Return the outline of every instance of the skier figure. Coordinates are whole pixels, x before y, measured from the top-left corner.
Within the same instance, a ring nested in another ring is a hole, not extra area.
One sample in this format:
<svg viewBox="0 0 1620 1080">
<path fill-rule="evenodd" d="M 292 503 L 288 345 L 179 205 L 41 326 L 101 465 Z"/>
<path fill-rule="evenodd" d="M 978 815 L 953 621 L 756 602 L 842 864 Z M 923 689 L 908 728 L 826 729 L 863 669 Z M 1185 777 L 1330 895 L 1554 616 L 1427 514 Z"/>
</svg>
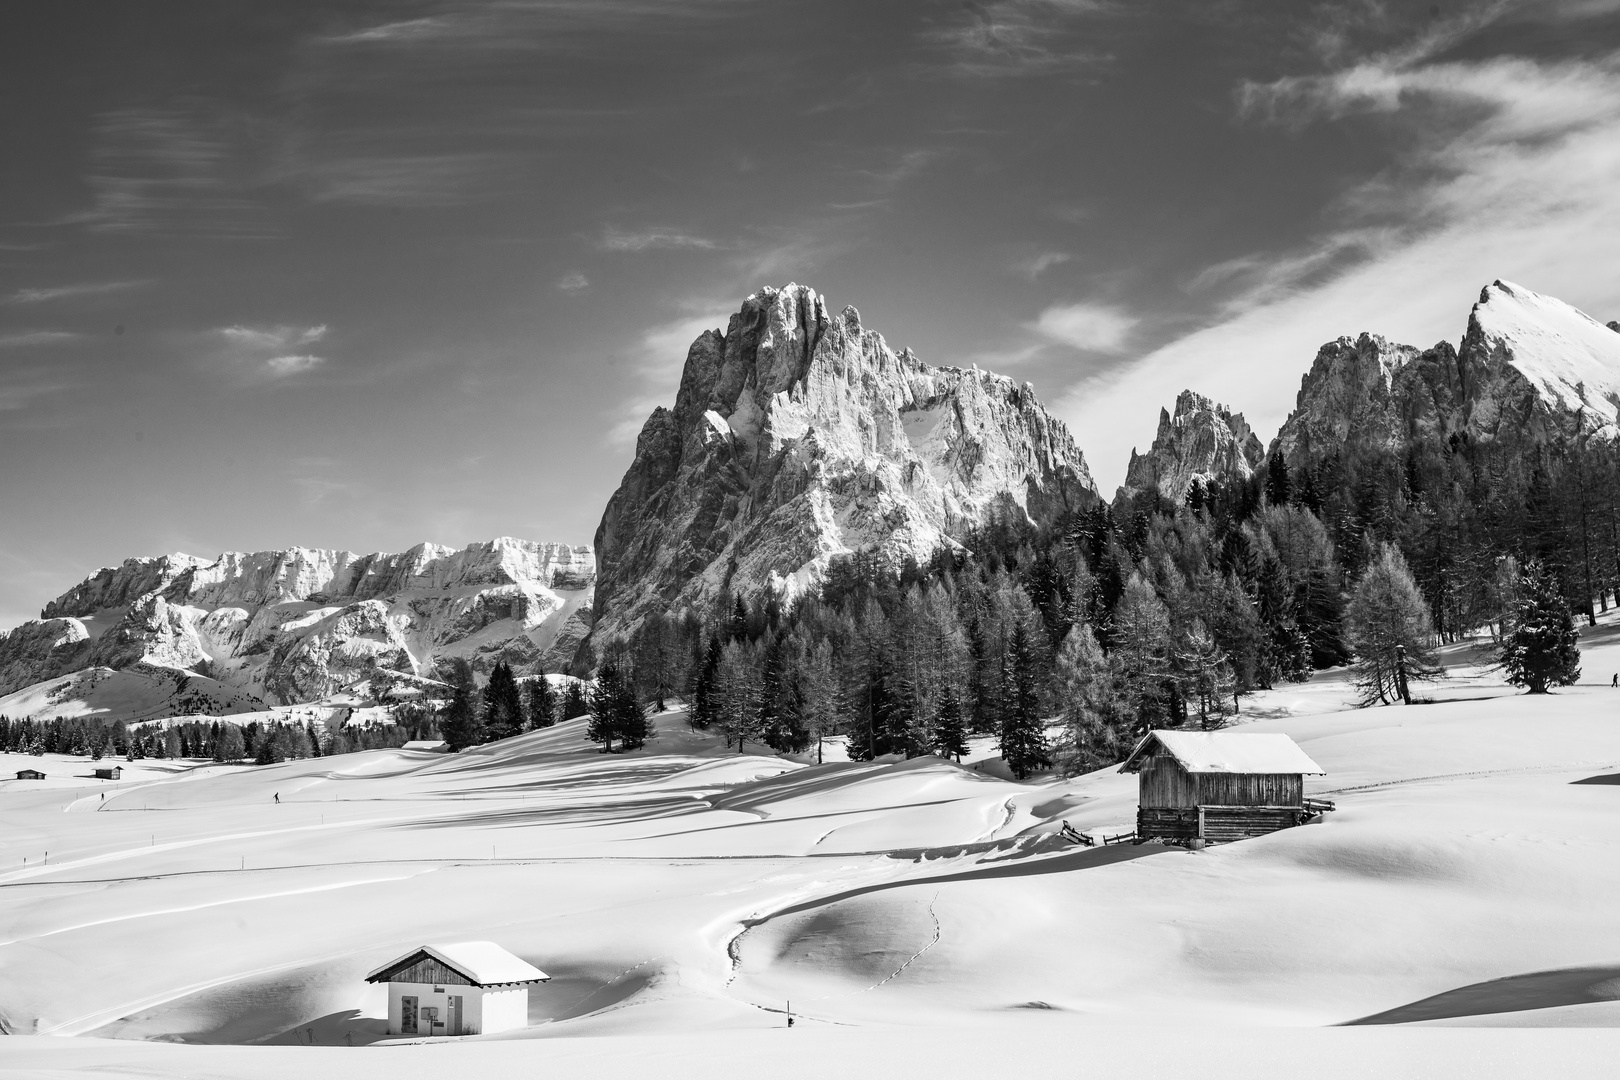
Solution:
<svg viewBox="0 0 1620 1080">
<path fill-rule="evenodd" d="M 274 794 L 274 800 L 276 804 L 279 804 L 279 792 Z"/>
<path fill-rule="evenodd" d="M 1612 687 L 1620 688 L 1620 673 L 1616 673 L 1613 677 L 1611 684 Z"/>
</svg>

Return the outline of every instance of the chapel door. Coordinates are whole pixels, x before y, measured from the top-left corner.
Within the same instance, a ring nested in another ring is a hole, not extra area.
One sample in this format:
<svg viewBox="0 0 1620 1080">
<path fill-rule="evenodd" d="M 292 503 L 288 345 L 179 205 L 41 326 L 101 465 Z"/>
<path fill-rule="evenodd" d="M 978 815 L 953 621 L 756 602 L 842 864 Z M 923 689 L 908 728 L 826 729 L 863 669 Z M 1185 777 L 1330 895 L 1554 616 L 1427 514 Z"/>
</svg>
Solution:
<svg viewBox="0 0 1620 1080">
<path fill-rule="evenodd" d="M 401 1000 L 401 1016 L 400 1033 L 410 1035 L 418 1034 L 418 998 L 414 995 L 402 995 Z"/>
<path fill-rule="evenodd" d="M 449 998 L 448 1013 L 448 1027 L 447 1034 L 454 1036 L 463 1035 L 463 995 L 453 995 Z"/>
</svg>

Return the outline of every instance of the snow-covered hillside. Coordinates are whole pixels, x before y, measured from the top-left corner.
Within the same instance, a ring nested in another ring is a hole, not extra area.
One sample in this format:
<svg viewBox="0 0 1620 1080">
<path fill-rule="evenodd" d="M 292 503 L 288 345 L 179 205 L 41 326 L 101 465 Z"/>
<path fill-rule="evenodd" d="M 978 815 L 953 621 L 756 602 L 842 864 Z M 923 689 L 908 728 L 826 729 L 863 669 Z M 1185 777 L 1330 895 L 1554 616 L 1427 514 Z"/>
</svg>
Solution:
<svg viewBox="0 0 1620 1080">
<path fill-rule="evenodd" d="M 1075 1054 L 1111 1074 L 1240 1075 L 1308 1060 L 1310 1076 L 1431 1075 L 1438 1065 L 1473 1075 L 1604 1075 L 1620 1039 L 1620 730 L 1607 674 L 1620 668 L 1620 627 L 1607 621 L 1585 640 L 1591 682 L 1540 699 L 1511 693 L 1477 664 L 1477 647 L 1450 650 L 1455 677 L 1422 706 L 1350 710 L 1343 671 L 1245 700 L 1245 730 L 1287 732 L 1329 773 L 1306 784 L 1340 808 L 1317 824 L 1198 852 L 1152 846 L 1072 847 L 1055 834 L 1060 824 L 1106 832 L 1132 820 L 1137 779 L 1113 771 L 1019 785 L 940 760 L 815 766 L 726 748 L 666 713 L 645 752 L 604 757 L 584 741 L 579 720 L 451 757 L 395 750 L 256 768 L 208 766 L 166 777 L 0 782 L 0 1019 L 12 1033 L 78 1037 L 8 1040 L 0 1053 L 32 1070 L 335 1076 L 524 1072 L 565 1062 L 594 1076 L 701 1076 L 862 1074 L 903 1046 L 951 1045 L 952 1055 L 919 1054 L 933 1076 L 980 1076 L 988 1068 L 1056 1075 Z M 381 1038 L 380 995 L 360 977 L 378 963 L 424 942 L 490 937 L 555 976 L 530 994 L 531 1028 L 490 1038 L 356 1050 Z M 1389 1024 L 1608 1027 L 1600 1033 L 1425 1033 L 1422 1040 Z M 258 1049 L 151 1042 L 319 1044 Z M 1322 1026 L 1366 1020 L 1354 1033 Z"/>
<path fill-rule="evenodd" d="M 379 669 L 394 682 L 432 675 L 448 657 L 465 657 L 481 672 L 503 659 L 524 673 L 562 665 L 588 630 L 595 564 L 589 549 L 503 538 L 458 550 L 423 544 L 399 554 L 356 555 L 350 552 L 298 548 L 254 553 L 227 553 L 210 562 L 184 555 L 128 560 L 119 567 L 103 569 L 46 606 L 40 618 L 0 635 L 0 693 L 8 693 L 90 668 L 185 671 L 203 679 L 188 684 L 199 689 L 211 679 L 226 688 L 227 711 L 318 700 L 373 679 Z M 87 707 L 110 720 L 151 716 L 145 704 L 132 712 Z"/>
</svg>

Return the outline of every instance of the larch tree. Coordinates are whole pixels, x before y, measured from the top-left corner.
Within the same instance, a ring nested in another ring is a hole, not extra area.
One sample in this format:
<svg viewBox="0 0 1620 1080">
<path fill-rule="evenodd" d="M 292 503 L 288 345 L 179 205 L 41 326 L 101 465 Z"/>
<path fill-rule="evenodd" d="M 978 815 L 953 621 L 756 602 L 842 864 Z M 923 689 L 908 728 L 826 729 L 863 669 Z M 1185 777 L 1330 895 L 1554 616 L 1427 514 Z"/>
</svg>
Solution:
<svg viewBox="0 0 1620 1080">
<path fill-rule="evenodd" d="M 1383 543 L 1356 586 L 1345 615 L 1347 641 L 1356 654 L 1352 671 L 1361 706 L 1397 701 L 1411 704 L 1410 682 L 1442 678 L 1443 671 L 1434 655 L 1429 610 L 1398 547 Z"/>
<path fill-rule="evenodd" d="M 1128 745 L 1129 734 L 1121 720 L 1115 690 L 1115 673 L 1088 622 L 1076 622 L 1066 636 L 1056 655 L 1054 675 L 1065 729 L 1058 762 L 1065 773 L 1071 775 L 1092 770 L 1121 760 Z"/>
<path fill-rule="evenodd" d="M 1133 573 L 1127 582 L 1114 616 L 1112 661 L 1115 669 L 1120 705 L 1133 721 L 1133 734 L 1140 734 L 1165 722 L 1170 716 L 1174 673 L 1172 663 L 1172 637 L 1169 612 L 1152 587 L 1139 573 Z"/>
</svg>

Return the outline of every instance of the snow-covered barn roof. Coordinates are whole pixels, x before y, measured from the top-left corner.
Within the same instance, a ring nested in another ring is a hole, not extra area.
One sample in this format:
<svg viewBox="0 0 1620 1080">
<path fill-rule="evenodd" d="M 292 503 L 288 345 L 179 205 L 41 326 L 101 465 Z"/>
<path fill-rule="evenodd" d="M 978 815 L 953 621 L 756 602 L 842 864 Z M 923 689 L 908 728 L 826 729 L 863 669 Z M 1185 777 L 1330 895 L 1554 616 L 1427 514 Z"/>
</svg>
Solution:
<svg viewBox="0 0 1620 1080">
<path fill-rule="evenodd" d="M 1242 773 L 1326 775 L 1325 771 L 1304 753 L 1288 735 L 1278 733 L 1197 732 L 1156 730 L 1145 735 L 1118 770 L 1122 772 L 1138 772 L 1155 747 L 1161 747 L 1189 773 Z"/>
<path fill-rule="evenodd" d="M 380 981 L 425 955 L 458 972 L 478 986 L 536 982 L 549 980 L 550 976 L 491 941 L 464 942 L 421 946 L 376 968 L 366 976 L 366 981 Z"/>
</svg>

